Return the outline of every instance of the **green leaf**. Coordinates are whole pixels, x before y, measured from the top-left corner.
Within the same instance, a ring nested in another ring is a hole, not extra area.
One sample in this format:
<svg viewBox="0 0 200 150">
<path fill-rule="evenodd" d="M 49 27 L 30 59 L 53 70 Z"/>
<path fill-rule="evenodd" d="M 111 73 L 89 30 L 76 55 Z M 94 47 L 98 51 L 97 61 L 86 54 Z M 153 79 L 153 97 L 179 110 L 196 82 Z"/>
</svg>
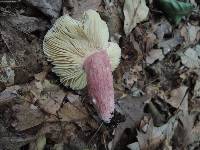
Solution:
<svg viewBox="0 0 200 150">
<path fill-rule="evenodd" d="M 194 6 L 190 3 L 181 2 L 176 0 L 161 0 L 157 1 L 159 2 L 159 8 L 164 12 L 171 23 L 178 24 L 181 20 L 182 17 L 190 14 L 194 8 Z"/>
</svg>

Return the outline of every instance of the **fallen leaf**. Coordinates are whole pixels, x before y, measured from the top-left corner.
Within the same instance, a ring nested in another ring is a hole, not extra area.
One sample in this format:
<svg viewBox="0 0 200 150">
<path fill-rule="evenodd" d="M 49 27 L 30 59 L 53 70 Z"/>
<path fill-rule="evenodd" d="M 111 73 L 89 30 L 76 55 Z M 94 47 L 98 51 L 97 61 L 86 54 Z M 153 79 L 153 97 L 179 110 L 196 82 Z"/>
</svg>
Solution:
<svg viewBox="0 0 200 150">
<path fill-rule="evenodd" d="M 148 15 L 149 9 L 146 5 L 146 4 L 145 0 L 125 0 L 124 6 L 123 10 L 125 18 L 124 23 L 124 30 L 126 35 L 128 35 L 132 30 L 132 29 L 136 27 L 137 23 L 139 23 L 145 20 L 145 18 L 146 20 Z"/>
<path fill-rule="evenodd" d="M 152 33 L 148 33 L 145 37 L 144 35 L 143 43 L 144 45 L 144 49 L 145 53 L 150 53 L 148 52 L 152 49 L 156 42 L 156 35 Z"/>
<path fill-rule="evenodd" d="M 163 54 L 165 55 L 169 53 L 171 51 L 178 45 L 183 43 L 183 38 L 179 35 L 180 34 L 175 32 L 175 34 L 173 38 L 166 40 L 164 40 L 158 43 L 158 48 L 164 49 L 163 50 Z"/>
<path fill-rule="evenodd" d="M 21 104 L 14 105 L 12 109 L 13 109 L 14 113 L 13 113 L 16 119 L 16 121 L 12 123 L 12 126 L 18 131 L 22 131 L 36 126 L 39 125 L 45 121 L 45 118 L 43 113 L 36 107 L 30 107 L 34 105 L 24 102 L 25 103 Z"/>
<path fill-rule="evenodd" d="M 187 3 L 175 0 L 159 0 L 158 2 L 159 6 L 159 10 L 160 9 L 165 13 L 167 17 L 172 23 L 177 24 L 180 22 L 182 17 L 190 14 L 194 8 L 192 4 L 191 3 Z"/>
<path fill-rule="evenodd" d="M 0 60 L 0 67 L 1 71 L 0 69 L 1 72 L 0 81 L 6 84 L 7 85 L 12 85 L 14 84 L 15 74 L 14 69 L 10 66 L 15 66 L 15 60 L 9 56 L 4 53 Z"/>
<path fill-rule="evenodd" d="M 43 150 L 46 144 L 46 140 L 47 140 L 45 136 L 45 135 L 41 136 L 36 140 L 36 145 L 37 145 L 36 149 L 39 150 Z"/>
<path fill-rule="evenodd" d="M 35 79 L 39 81 L 43 81 L 45 78 L 47 74 L 47 73 L 48 72 L 44 71 L 42 72 L 41 72 L 37 74 L 34 75 Z"/>
<path fill-rule="evenodd" d="M 34 141 L 30 143 L 29 144 L 29 150 L 43 150 L 45 147 L 47 140 L 45 136 L 46 135 L 42 135 L 40 136 Z"/>
<path fill-rule="evenodd" d="M 130 91 L 130 95 L 134 97 L 137 97 L 145 95 L 145 94 L 142 90 L 135 86 L 133 86 Z"/>
<path fill-rule="evenodd" d="M 45 80 L 47 79 L 40 81 L 33 81 L 31 84 L 31 91 L 34 95 L 40 108 L 44 110 L 45 112 L 56 115 L 58 110 L 60 109 L 62 103 L 65 96 L 65 92 L 61 89 L 60 89 L 58 85 L 50 83 L 49 80 Z"/>
<path fill-rule="evenodd" d="M 119 41 L 121 37 L 122 34 L 124 33 L 123 28 L 123 11 L 121 5 L 120 6 L 119 1 L 116 1 L 114 5 L 107 4 L 107 6 L 106 6 L 100 10 L 100 14 L 103 20 L 105 20 L 108 26 L 110 38 L 111 41 L 119 43 Z M 105 1 L 104 2 L 105 4 Z"/>
<path fill-rule="evenodd" d="M 22 32 L 27 34 L 35 31 L 45 31 L 45 30 L 47 26 L 47 22 L 43 20 L 39 19 L 35 17 L 31 17 L 22 15 L 18 15 L 16 16 L 10 16 L 2 17 L 2 21 L 3 19 L 4 21 L 9 23 L 11 26 L 12 27 Z"/>
<path fill-rule="evenodd" d="M 185 40 L 186 43 L 189 44 L 193 44 L 194 42 L 199 40 L 198 36 L 200 29 L 200 27 L 198 26 L 196 26 L 189 24 L 187 26 L 183 26 L 180 31 L 181 32 L 181 36 L 183 36 Z"/>
<path fill-rule="evenodd" d="M 126 146 L 131 150 L 140 150 L 140 146 L 138 142 L 134 142 L 136 143 L 132 143 Z"/>
<path fill-rule="evenodd" d="M 189 37 L 190 43 L 193 43 L 196 39 L 197 35 L 200 30 L 200 27 L 198 26 L 194 26 L 189 24 L 187 28 Z"/>
<path fill-rule="evenodd" d="M 164 97 L 165 101 L 175 108 L 178 108 L 185 111 L 188 111 L 188 95 L 187 91 L 188 87 L 184 86 L 182 86 L 178 88 L 171 91 L 170 96 L 169 98 L 165 97 L 165 99 Z"/>
<path fill-rule="evenodd" d="M 57 143 L 59 144 L 55 144 L 53 148 L 55 150 L 64 150 L 64 143 Z"/>
<path fill-rule="evenodd" d="M 192 129 L 194 124 L 194 120 L 192 115 L 187 112 L 183 112 L 179 117 L 178 120 L 179 118 L 179 123 L 175 131 L 173 138 L 174 143 L 175 143 L 177 144 L 173 144 L 173 147 L 177 149 L 177 148 L 182 149 L 188 146 L 193 143 L 192 134 Z"/>
<path fill-rule="evenodd" d="M 18 150 L 24 146 L 35 140 L 35 136 L 31 135 L 22 136 L 21 134 L 21 136 L 17 135 L 11 136 L 13 135 L 8 135 L 10 136 L 1 136 L 0 141 L 0 145 L 1 149 Z"/>
<path fill-rule="evenodd" d="M 152 49 L 148 54 L 146 57 L 146 62 L 148 65 L 153 64 L 156 60 L 160 60 L 161 61 L 164 57 L 164 56 L 161 49 Z"/>
<path fill-rule="evenodd" d="M 0 106 L 4 105 L 5 104 L 14 103 L 18 101 L 19 100 L 17 94 L 17 92 L 20 88 L 20 86 L 16 85 L 15 86 L 9 87 L 8 87 L 2 92 L 0 92 Z"/>
<path fill-rule="evenodd" d="M 66 122 L 77 121 L 83 120 L 87 118 L 88 118 L 89 115 L 88 114 L 86 110 L 83 106 L 81 102 L 79 101 L 80 102 L 70 103 L 69 102 L 64 104 L 62 108 L 59 110 L 58 115 L 61 121 L 68 121 Z"/>
<path fill-rule="evenodd" d="M 11 26 L 9 22 L 5 21 L 6 20 L 2 21 L 0 18 L 0 34 L 3 41 L 2 45 L 6 45 L 6 54 L 3 59 L 5 60 L 6 58 L 7 64 L 9 66 L 1 66 L 9 69 L 10 67 L 10 74 L 12 74 L 12 78 L 9 80 L 13 79 L 13 75 L 14 77 L 14 84 L 22 84 L 27 82 L 30 81 L 35 73 L 39 73 L 42 68 L 41 64 L 44 59 L 44 57 L 41 50 L 41 44 L 37 38 L 33 36 L 31 40 L 26 37 L 27 35 L 24 34 Z M 1 59 L 2 57 L 2 52 L 0 55 Z M 14 70 L 14 74 L 12 73 Z M 6 62 L 3 63 L 6 64 Z"/>
<path fill-rule="evenodd" d="M 147 149 L 155 149 L 159 145 L 166 139 L 172 140 L 171 139 L 174 134 L 174 131 L 176 128 L 178 124 L 178 121 L 176 120 L 177 116 L 174 116 L 165 124 L 159 127 L 155 127 L 153 126 L 153 122 L 151 119 L 150 121 L 147 125 L 147 131 L 144 133 L 143 131 L 139 131 L 136 133 L 138 133 L 137 137 L 139 146 L 141 150 L 142 149 L 144 150 Z"/>
<path fill-rule="evenodd" d="M 99 6 L 101 3 L 101 1 L 99 0 L 80 0 L 82 1 L 78 0 L 72 0 L 74 1 L 69 2 L 71 1 L 66 2 L 66 0 L 63 4 L 64 7 L 72 9 L 71 10 L 71 12 L 70 12 L 73 18 L 77 19 L 81 19 L 80 18 L 85 11 L 89 9 L 97 10 Z"/>
<path fill-rule="evenodd" d="M 65 93 L 61 90 L 58 91 L 54 93 L 48 93 L 48 95 L 42 96 L 40 97 L 39 102 L 40 108 L 44 110 L 44 111 L 49 113 L 52 114 L 56 114 L 58 110 L 59 110 L 62 103 L 63 99 L 65 95 Z"/>
<path fill-rule="evenodd" d="M 197 68 L 199 68 L 200 66 L 200 58 L 199 60 L 200 52 L 200 45 L 196 45 L 196 47 L 192 48 L 188 48 L 185 52 L 180 54 L 181 58 L 181 62 L 187 67 L 192 69 Z"/>
<path fill-rule="evenodd" d="M 197 80 L 195 84 L 193 97 L 196 98 L 200 97 L 200 80 Z"/>
<path fill-rule="evenodd" d="M 162 19 L 159 23 L 153 24 L 154 32 L 159 40 L 160 41 L 162 41 L 164 37 L 165 34 L 170 34 L 172 31 L 172 27 L 170 23 L 165 19 Z"/>
<path fill-rule="evenodd" d="M 198 142 L 200 139 L 200 122 L 199 122 L 193 127 L 192 132 L 192 141 L 194 142 Z"/>
<path fill-rule="evenodd" d="M 49 16 L 53 18 L 57 18 L 59 15 L 61 10 L 62 4 L 62 0 L 55 0 L 57 1 L 51 0 L 24 0 L 23 2 L 29 5 L 31 5 L 35 7 L 45 14 L 47 16 Z"/>
<path fill-rule="evenodd" d="M 78 102 L 82 101 L 81 100 L 79 95 L 76 95 L 70 92 L 70 93 L 67 94 L 67 99 L 70 100 L 68 101 L 72 103 L 80 101 Z"/>
<path fill-rule="evenodd" d="M 117 107 L 116 105 L 116 109 L 122 113 L 126 118 L 125 122 L 120 123 L 114 131 L 115 135 L 114 139 L 112 140 L 111 144 L 112 149 L 116 149 L 115 148 L 122 137 L 123 134 L 126 128 L 127 130 L 127 128 L 131 129 L 135 128 L 139 122 L 142 118 L 144 114 L 143 107 L 144 109 L 144 103 L 148 98 L 146 96 L 135 98 L 128 96 L 126 97 L 121 99 L 118 103 L 119 103 Z"/>
<path fill-rule="evenodd" d="M 142 71 L 142 67 L 138 65 L 135 65 L 132 69 L 131 67 L 129 72 L 125 72 L 122 79 L 123 79 L 124 83 L 123 84 L 124 87 L 130 90 L 136 82 L 140 79 L 141 79 L 141 75 L 140 72 Z"/>
</svg>

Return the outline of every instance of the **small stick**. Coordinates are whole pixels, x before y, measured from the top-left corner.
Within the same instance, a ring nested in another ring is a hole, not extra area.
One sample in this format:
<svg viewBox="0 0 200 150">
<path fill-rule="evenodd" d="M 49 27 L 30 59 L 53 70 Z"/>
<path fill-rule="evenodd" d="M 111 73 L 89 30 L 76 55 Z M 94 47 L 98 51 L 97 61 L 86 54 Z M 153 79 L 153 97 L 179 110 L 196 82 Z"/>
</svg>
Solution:
<svg viewBox="0 0 200 150">
<path fill-rule="evenodd" d="M 101 128 L 103 124 L 103 122 L 102 122 L 97 130 L 91 138 L 88 143 L 89 146 L 90 144 L 97 134 Z"/>
</svg>

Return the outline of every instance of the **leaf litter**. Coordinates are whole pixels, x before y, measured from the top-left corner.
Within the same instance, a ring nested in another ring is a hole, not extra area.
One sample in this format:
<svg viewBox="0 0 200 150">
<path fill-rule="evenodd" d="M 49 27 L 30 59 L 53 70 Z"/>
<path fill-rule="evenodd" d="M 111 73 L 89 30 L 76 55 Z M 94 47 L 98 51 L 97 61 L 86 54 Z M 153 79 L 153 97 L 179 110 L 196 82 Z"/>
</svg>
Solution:
<svg viewBox="0 0 200 150">
<path fill-rule="evenodd" d="M 0 100 L 0 147 L 4 149 L 26 149 L 30 150 L 37 149 L 122 149 L 189 149 L 193 150 L 199 148 L 200 121 L 199 116 L 200 109 L 199 50 L 200 31 L 199 18 L 199 1 L 160 0 L 156 1 L 134 0 L 119 0 L 111 1 L 103 0 L 47 1 L 38 1 L 27 0 L 14 3 L 3 3 L 0 7 Z M 51 72 L 52 67 L 46 60 L 42 51 L 42 43 L 44 36 L 57 17 L 68 14 L 74 18 L 79 18 L 86 9 L 93 9 L 98 11 L 102 18 L 108 25 L 110 36 L 110 41 L 116 41 L 122 49 L 122 55 L 120 65 L 113 74 L 114 80 L 116 111 L 110 124 L 102 123 L 89 100 L 86 90 L 74 91 L 63 86 L 56 75 Z"/>
</svg>

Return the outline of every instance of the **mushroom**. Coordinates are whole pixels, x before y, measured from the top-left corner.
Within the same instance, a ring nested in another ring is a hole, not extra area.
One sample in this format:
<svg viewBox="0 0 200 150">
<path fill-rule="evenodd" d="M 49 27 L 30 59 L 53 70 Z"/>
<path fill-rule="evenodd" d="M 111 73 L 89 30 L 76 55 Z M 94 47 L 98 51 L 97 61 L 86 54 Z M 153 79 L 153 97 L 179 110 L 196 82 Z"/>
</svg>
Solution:
<svg viewBox="0 0 200 150">
<path fill-rule="evenodd" d="M 47 33 L 44 38 L 43 44 L 43 48 L 44 52 L 47 56 L 48 60 L 51 61 L 54 66 L 51 70 L 58 75 L 60 78 L 61 83 L 68 87 L 72 88 L 74 90 L 78 90 L 83 89 L 87 84 L 88 88 L 88 92 L 97 111 L 101 119 L 106 122 L 109 122 L 113 115 L 114 109 L 114 93 L 112 72 L 118 65 L 120 61 L 121 54 L 121 50 L 118 44 L 112 42 L 108 42 L 109 38 L 109 34 L 107 24 L 102 20 L 97 12 L 93 10 L 89 10 L 84 13 L 81 21 L 74 20 L 70 16 L 66 15 L 63 16 L 58 19 L 53 26 Z"/>
</svg>

